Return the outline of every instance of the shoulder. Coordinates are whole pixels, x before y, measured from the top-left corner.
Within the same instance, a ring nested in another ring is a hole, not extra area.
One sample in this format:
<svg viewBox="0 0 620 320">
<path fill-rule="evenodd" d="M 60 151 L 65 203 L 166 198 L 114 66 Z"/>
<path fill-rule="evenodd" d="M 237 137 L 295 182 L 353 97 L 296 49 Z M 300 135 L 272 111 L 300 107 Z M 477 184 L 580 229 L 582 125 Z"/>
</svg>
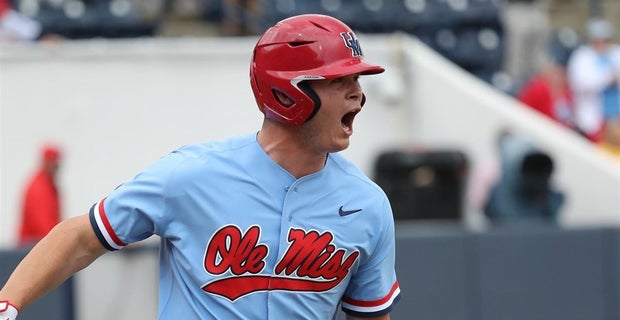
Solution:
<svg viewBox="0 0 620 320">
<path fill-rule="evenodd" d="M 175 176 L 180 177 L 195 175 L 201 171 L 216 167 L 218 163 L 226 163 L 239 157 L 238 152 L 248 146 L 256 145 L 256 139 L 251 135 L 245 135 L 243 136 L 238 136 L 223 140 L 217 140 L 201 143 L 189 144 L 181 147 L 160 158 L 142 173 L 148 173 L 157 175 L 163 178 Z"/>
<path fill-rule="evenodd" d="M 341 174 L 342 182 L 347 184 L 349 187 L 355 185 L 368 191 L 387 198 L 381 188 L 363 172 L 352 162 L 339 153 L 333 153 L 329 155 L 329 161 L 332 161 L 335 169 Z"/>
<path fill-rule="evenodd" d="M 593 49 L 589 46 L 585 44 L 583 44 L 576 48 L 572 53 L 569 59 L 569 63 L 571 62 L 580 61 L 583 59 L 589 58 L 593 57 L 594 53 Z"/>
<path fill-rule="evenodd" d="M 241 157 L 244 149 L 254 150 L 250 147 L 257 145 L 254 135 L 249 135 L 237 136 L 225 139 L 185 145 L 173 151 L 160 159 L 157 164 L 166 167 L 179 169 L 184 168 L 190 168 L 198 166 L 202 166 L 208 162 L 213 163 L 217 161 L 226 161 Z"/>
<path fill-rule="evenodd" d="M 329 161 L 332 161 L 336 168 L 344 174 L 350 177 L 355 179 L 359 179 L 365 182 L 371 182 L 371 180 L 352 162 L 339 153 L 329 153 Z"/>
<path fill-rule="evenodd" d="M 520 94 L 531 91 L 538 91 L 543 89 L 547 87 L 547 83 L 544 78 L 544 77 L 540 75 L 536 75 L 528 80 L 525 84 L 521 89 Z"/>
<path fill-rule="evenodd" d="M 202 143 L 198 143 L 186 145 L 172 152 L 172 154 L 177 154 L 183 158 L 195 159 L 206 158 L 215 154 L 236 151 L 256 144 L 255 134 L 249 134 L 247 135 L 237 136 L 222 140 L 215 140 Z"/>
</svg>

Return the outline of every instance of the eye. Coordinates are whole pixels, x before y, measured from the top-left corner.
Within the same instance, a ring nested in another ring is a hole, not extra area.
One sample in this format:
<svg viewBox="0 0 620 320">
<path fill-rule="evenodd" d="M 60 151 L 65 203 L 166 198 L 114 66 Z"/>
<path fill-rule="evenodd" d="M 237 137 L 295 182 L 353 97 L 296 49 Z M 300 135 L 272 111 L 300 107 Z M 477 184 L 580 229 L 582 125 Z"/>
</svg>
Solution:
<svg viewBox="0 0 620 320">
<path fill-rule="evenodd" d="M 358 82 L 360 75 L 358 74 L 355 75 L 345 76 L 337 78 L 332 79 L 331 82 L 331 83 L 335 84 L 339 84 L 347 82 Z"/>
</svg>

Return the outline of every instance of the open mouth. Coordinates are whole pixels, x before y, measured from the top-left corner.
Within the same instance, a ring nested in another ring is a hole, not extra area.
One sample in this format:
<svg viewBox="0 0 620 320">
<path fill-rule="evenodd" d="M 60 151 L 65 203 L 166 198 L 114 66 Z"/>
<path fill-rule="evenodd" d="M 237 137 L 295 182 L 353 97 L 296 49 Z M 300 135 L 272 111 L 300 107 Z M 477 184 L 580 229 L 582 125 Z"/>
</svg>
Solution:
<svg viewBox="0 0 620 320">
<path fill-rule="evenodd" d="M 349 112 L 343 116 L 341 120 L 341 124 L 343 128 L 346 131 L 351 131 L 353 127 L 353 122 L 355 117 L 360 110 L 356 110 Z"/>
</svg>

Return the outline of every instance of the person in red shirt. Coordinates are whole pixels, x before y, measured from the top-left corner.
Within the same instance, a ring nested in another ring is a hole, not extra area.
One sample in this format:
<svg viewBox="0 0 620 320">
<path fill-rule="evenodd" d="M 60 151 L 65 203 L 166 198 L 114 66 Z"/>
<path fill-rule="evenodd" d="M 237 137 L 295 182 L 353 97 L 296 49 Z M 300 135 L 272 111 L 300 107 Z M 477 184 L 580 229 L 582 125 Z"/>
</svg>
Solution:
<svg viewBox="0 0 620 320">
<path fill-rule="evenodd" d="M 529 79 L 516 95 L 517 99 L 528 106 L 560 124 L 575 130 L 573 101 L 571 91 L 568 85 L 565 68 L 562 64 L 551 60 L 540 72 Z"/>
<path fill-rule="evenodd" d="M 61 208 L 59 192 L 56 182 L 56 175 L 60 166 L 61 154 L 59 149 L 55 146 L 47 145 L 42 150 L 40 167 L 30 179 L 23 193 L 22 212 L 22 218 L 19 236 L 19 245 L 26 246 L 32 245 L 44 237 L 61 219 Z"/>
<path fill-rule="evenodd" d="M 9 8 L 10 10 L 10 5 L 8 1 L 9 0 L 0 0 L 0 16 L 2 16 Z"/>
</svg>

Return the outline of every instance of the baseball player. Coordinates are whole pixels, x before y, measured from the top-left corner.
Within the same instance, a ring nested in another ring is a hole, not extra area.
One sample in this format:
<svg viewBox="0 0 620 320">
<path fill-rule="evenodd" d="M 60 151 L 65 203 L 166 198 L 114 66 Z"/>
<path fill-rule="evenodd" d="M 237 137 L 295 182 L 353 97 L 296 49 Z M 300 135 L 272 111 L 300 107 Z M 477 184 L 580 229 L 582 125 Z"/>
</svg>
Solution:
<svg viewBox="0 0 620 320">
<path fill-rule="evenodd" d="M 389 319 L 389 313 L 401 295 L 395 272 L 394 223 L 388 199 L 381 189 L 338 152 L 348 147 L 355 117 L 366 101 L 358 77 L 384 72 L 384 68 L 365 62 L 357 36 L 347 25 L 332 17 L 320 15 L 302 15 L 285 19 L 266 31 L 255 46 L 250 68 L 250 83 L 259 109 L 264 115 L 263 125 L 258 132 L 219 141 L 185 146 L 164 157 L 93 205 L 89 213 L 62 222 L 36 246 L 15 271 L 0 293 L 0 319 L 15 319 L 17 312 L 108 251 L 122 250 L 126 245 L 157 235 L 161 238 L 158 319 L 335 319 L 340 308 L 351 318 Z"/>
</svg>

